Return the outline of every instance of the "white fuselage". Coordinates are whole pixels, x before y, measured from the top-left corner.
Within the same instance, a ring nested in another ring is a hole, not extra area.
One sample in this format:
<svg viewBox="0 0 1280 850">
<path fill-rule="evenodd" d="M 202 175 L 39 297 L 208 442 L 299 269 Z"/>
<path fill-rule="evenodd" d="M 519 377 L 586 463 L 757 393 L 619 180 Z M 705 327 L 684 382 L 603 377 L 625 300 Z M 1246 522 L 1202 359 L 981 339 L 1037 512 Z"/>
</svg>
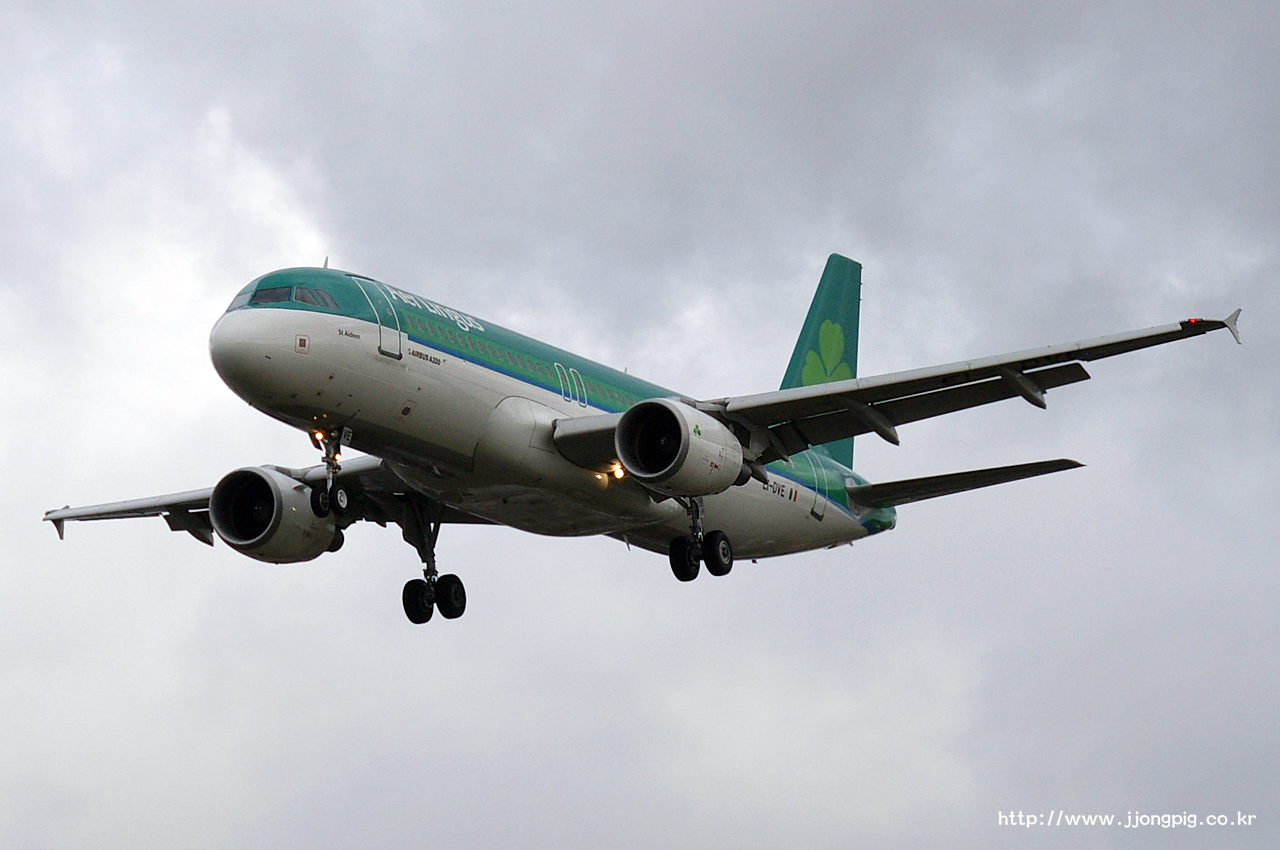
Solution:
<svg viewBox="0 0 1280 850">
<path fill-rule="evenodd" d="M 210 339 L 211 358 L 229 387 L 254 407 L 301 430 L 347 429 L 349 446 L 386 460 L 406 485 L 476 516 L 531 532 L 549 535 L 609 534 L 653 551 L 665 551 L 670 539 L 689 532 L 689 517 L 675 500 L 656 501 L 635 481 L 581 468 L 563 457 L 552 442 L 553 420 L 603 412 L 536 385 L 400 335 L 397 359 L 382 352 L 395 349 L 379 337 L 388 330 L 369 321 L 302 310 L 256 309 L 227 312 L 214 326 Z M 867 536 L 867 531 L 846 509 L 773 466 L 766 485 L 754 480 L 705 499 L 704 528 L 725 531 L 739 558 L 764 557 L 842 544 Z"/>
</svg>

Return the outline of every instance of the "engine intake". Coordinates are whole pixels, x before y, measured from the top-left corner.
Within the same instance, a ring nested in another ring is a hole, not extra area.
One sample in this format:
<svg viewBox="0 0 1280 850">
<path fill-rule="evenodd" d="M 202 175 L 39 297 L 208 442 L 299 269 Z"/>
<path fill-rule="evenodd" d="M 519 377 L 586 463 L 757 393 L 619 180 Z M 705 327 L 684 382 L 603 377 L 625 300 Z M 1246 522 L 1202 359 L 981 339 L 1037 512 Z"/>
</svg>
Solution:
<svg viewBox="0 0 1280 850">
<path fill-rule="evenodd" d="M 718 420 L 690 406 L 668 399 L 651 399 L 637 404 L 625 413 L 615 429 L 615 448 L 619 461 L 628 474 L 652 489 L 672 495 L 687 496 L 714 495 L 746 480 L 751 473 L 744 463 L 741 444 L 731 431 Z"/>
<path fill-rule="evenodd" d="M 337 531 L 333 516 L 317 517 L 311 507 L 310 487 L 274 469 L 263 467 L 247 467 L 228 473 L 214 487 L 209 504 L 210 521 L 219 537 L 236 551 L 255 559 L 271 563 L 293 563 L 312 560 L 329 548 Z"/>
</svg>

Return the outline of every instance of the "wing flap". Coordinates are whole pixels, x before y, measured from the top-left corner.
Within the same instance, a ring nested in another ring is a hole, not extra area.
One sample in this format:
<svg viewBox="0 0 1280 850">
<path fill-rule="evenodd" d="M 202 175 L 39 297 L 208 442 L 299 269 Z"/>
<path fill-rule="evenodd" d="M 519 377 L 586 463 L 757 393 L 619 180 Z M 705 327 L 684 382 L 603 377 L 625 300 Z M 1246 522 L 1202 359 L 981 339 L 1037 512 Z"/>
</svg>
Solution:
<svg viewBox="0 0 1280 850">
<path fill-rule="evenodd" d="M 906 397 L 865 407 L 881 416 L 891 427 L 1023 395 L 1019 387 L 1002 376 L 979 382 Z M 817 408 L 818 412 L 775 426 L 774 431 L 788 453 L 798 453 L 809 446 L 874 432 L 890 438 L 879 430 L 857 400 L 838 396 L 828 404 Z M 1043 392 L 1064 385 L 1090 379 L 1087 372 L 1078 362 L 1023 374 Z"/>
<path fill-rule="evenodd" d="M 1024 395 L 1024 391 L 1016 381 L 1002 375 L 981 381 L 886 402 L 875 406 L 894 424 L 904 424 Z M 1053 388 L 1090 379 L 1089 374 L 1078 362 L 1035 371 L 1015 373 L 1034 383 L 1041 393 Z"/>
<path fill-rule="evenodd" d="M 879 508 L 895 506 L 1071 469 L 1082 467 L 1081 463 L 1067 458 L 991 468 L 876 484 L 846 487 L 846 491 L 851 501 L 863 506 Z"/>
</svg>

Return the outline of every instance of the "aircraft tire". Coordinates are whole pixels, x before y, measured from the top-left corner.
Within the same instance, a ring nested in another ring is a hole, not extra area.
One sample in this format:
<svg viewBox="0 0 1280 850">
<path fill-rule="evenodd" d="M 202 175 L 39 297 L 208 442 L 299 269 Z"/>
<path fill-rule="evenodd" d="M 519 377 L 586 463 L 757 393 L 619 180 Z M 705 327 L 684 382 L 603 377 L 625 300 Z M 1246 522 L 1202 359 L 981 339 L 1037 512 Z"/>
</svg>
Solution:
<svg viewBox="0 0 1280 850">
<path fill-rule="evenodd" d="M 717 577 L 727 575 L 733 567 L 733 553 L 731 544 L 728 537 L 721 531 L 713 531 L 704 535 L 702 550 L 707 570 L 710 574 Z"/>
<path fill-rule="evenodd" d="M 673 573 L 678 580 L 685 582 L 694 580 L 698 575 L 700 567 L 701 551 L 696 541 L 688 537 L 681 536 L 673 539 L 670 544 L 669 553 L 669 559 Z"/>
<path fill-rule="evenodd" d="M 330 553 L 339 551 L 345 542 L 345 538 L 342 529 L 335 529 L 333 538 L 326 551 L 330 552 Z"/>
<path fill-rule="evenodd" d="M 324 518 L 328 516 L 330 512 L 330 498 L 328 493 L 322 488 L 313 488 L 310 497 L 310 502 L 311 508 L 316 517 L 320 518 Z"/>
<path fill-rule="evenodd" d="M 435 587 L 435 603 L 441 615 L 448 619 L 455 619 L 461 616 L 465 612 L 466 604 L 466 593 L 462 582 L 456 575 L 446 574 L 437 579 Z"/>
<path fill-rule="evenodd" d="M 430 585 L 424 579 L 413 579 L 405 584 L 402 594 L 402 600 L 404 611 L 411 623 L 418 624 L 424 624 L 430 620 L 434 611 L 434 603 Z"/>
<path fill-rule="evenodd" d="M 349 505 L 349 496 L 345 488 L 335 483 L 330 491 L 328 502 L 335 514 L 340 515 L 345 514 Z"/>
</svg>

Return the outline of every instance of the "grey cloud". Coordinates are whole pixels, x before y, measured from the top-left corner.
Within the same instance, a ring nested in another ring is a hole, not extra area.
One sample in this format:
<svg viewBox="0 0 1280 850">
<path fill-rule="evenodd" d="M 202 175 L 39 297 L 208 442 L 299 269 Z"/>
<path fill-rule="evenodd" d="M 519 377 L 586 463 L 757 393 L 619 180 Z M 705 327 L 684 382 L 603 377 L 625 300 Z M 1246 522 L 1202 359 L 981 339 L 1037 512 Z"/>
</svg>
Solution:
<svg viewBox="0 0 1280 850">
<path fill-rule="evenodd" d="M 7 551 L 0 563 L 0 836 L 20 846 L 416 846 L 428 840 L 459 846 L 842 846 L 1169 845 L 1257 846 L 1273 835 L 1275 656 L 1276 365 L 1276 10 L 1265 4 L 763 4 L 671 3 L 630 10 L 589 4 L 222 4 L 205 8 L 140 3 L 11 5 L 2 13 L 0 294 L 0 375 L 17 416 L 2 417 L 12 485 L 0 495 Z M 307 442 L 248 410 L 217 383 L 203 351 L 208 326 L 238 286 L 270 267 L 333 261 L 703 396 L 776 386 L 826 253 L 836 249 L 866 262 L 860 371 L 871 374 L 1244 307 L 1242 348 L 1216 335 L 1090 367 L 1094 381 L 1052 392 L 1047 413 L 1011 403 L 905 428 L 900 449 L 860 440 L 858 465 L 877 480 L 1055 456 L 1079 457 L 1087 469 L 903 509 L 898 530 L 855 547 L 738 567 L 725 581 L 677 585 L 659 559 L 609 541 L 542 540 L 496 529 L 449 529 L 441 557 L 468 580 L 467 618 L 414 631 L 400 621 L 394 594 L 416 564 L 393 530 L 360 529 L 337 556 L 276 570 L 201 546 L 152 522 L 72 529 L 63 545 L 37 519 L 44 508 L 202 486 L 242 463 L 310 463 Z M 996 809 L 1252 811 L 1263 818 L 1252 830 L 1038 832 L 996 827 Z"/>
</svg>

